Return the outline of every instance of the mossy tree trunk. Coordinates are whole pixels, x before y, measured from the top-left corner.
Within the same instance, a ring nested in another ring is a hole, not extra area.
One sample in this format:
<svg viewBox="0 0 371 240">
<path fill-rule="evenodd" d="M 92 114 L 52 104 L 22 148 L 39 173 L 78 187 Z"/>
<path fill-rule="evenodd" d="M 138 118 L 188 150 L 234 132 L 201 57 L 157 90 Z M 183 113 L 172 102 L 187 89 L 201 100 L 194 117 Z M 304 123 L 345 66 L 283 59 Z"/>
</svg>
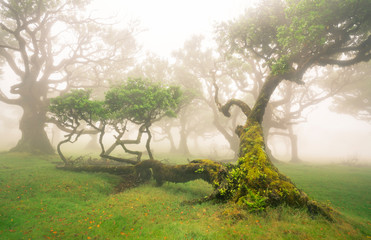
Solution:
<svg viewBox="0 0 371 240">
<path fill-rule="evenodd" d="M 215 83 L 216 92 L 215 99 L 220 111 L 226 116 L 229 116 L 230 107 L 233 105 L 239 106 L 247 118 L 245 125 L 237 127 L 236 132 L 240 138 L 239 151 L 239 156 L 237 165 L 230 169 L 224 177 L 218 179 L 213 183 L 216 190 L 214 194 L 218 199 L 232 200 L 252 210 L 261 210 L 268 206 L 276 206 L 280 204 L 286 204 L 295 207 L 307 207 L 310 212 L 322 214 L 329 219 L 333 219 L 329 209 L 320 205 L 316 202 L 309 200 L 306 194 L 296 187 L 294 183 L 287 177 L 279 172 L 279 170 L 272 163 L 267 153 L 262 126 L 263 117 L 271 96 L 276 88 L 284 78 L 284 76 L 271 74 L 267 78 L 260 92 L 254 107 L 251 109 L 243 102 L 232 99 L 222 106 L 218 100 L 218 88 Z"/>
<path fill-rule="evenodd" d="M 272 93 L 281 81 L 281 77 L 271 75 L 266 81 L 262 88 L 254 107 L 249 114 L 246 122 L 244 126 L 239 128 L 238 133 L 240 140 L 240 146 L 238 163 L 236 168 L 232 177 L 232 183 L 230 187 L 231 197 L 237 202 L 253 206 L 259 198 L 261 204 L 276 205 L 283 203 L 293 206 L 304 206 L 309 198 L 293 184 L 287 177 L 280 173 L 270 160 L 265 150 L 266 148 L 263 135 L 262 124 L 264 113 Z"/>
<path fill-rule="evenodd" d="M 298 140 L 297 136 L 294 132 L 293 130 L 293 126 L 291 124 L 288 129 L 289 133 L 289 137 L 291 145 L 291 158 L 290 162 L 294 163 L 298 163 L 302 162 L 298 154 Z"/>
</svg>

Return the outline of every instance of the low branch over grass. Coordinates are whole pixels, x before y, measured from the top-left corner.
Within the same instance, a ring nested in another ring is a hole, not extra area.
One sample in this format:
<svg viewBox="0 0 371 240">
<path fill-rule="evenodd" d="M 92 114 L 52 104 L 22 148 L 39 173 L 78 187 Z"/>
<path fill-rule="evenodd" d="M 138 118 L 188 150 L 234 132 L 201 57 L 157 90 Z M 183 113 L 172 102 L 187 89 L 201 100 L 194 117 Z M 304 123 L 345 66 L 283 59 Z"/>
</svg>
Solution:
<svg viewBox="0 0 371 240">
<path fill-rule="evenodd" d="M 57 167 L 61 169 L 70 171 L 103 172 L 121 176 L 127 181 L 139 183 L 143 183 L 149 180 L 152 175 L 159 187 L 166 182 L 183 183 L 199 179 L 201 179 L 212 185 L 214 189 L 210 196 L 200 199 L 195 199 L 192 203 L 201 203 L 207 201 L 214 200 L 220 202 L 233 201 L 240 202 L 241 198 L 235 198 L 232 193 L 242 191 L 237 186 L 236 175 L 240 167 L 237 165 L 226 165 L 206 159 L 196 159 L 187 164 L 179 165 L 169 165 L 157 160 L 144 160 L 132 166 L 125 166 L 119 165 L 115 166 L 105 165 L 84 165 L 80 166 L 68 165 Z M 307 195 L 296 187 L 288 177 L 280 174 L 275 181 L 283 182 L 295 189 L 295 194 L 291 196 L 293 201 L 285 201 L 292 207 L 302 207 L 307 208 L 309 213 L 315 215 L 321 215 L 330 221 L 334 220 L 333 211 L 334 210 L 317 202 L 309 199 Z M 260 199 L 252 199 L 260 196 L 251 192 L 248 195 L 251 199 L 244 200 L 252 205 L 247 205 L 249 211 L 260 211 L 264 210 L 266 205 L 278 205 L 283 201 L 281 196 L 279 196 L 277 190 L 266 198 L 261 198 L 260 205 L 256 203 Z M 249 184 L 260 185 L 259 181 L 257 178 L 256 181 Z"/>
</svg>

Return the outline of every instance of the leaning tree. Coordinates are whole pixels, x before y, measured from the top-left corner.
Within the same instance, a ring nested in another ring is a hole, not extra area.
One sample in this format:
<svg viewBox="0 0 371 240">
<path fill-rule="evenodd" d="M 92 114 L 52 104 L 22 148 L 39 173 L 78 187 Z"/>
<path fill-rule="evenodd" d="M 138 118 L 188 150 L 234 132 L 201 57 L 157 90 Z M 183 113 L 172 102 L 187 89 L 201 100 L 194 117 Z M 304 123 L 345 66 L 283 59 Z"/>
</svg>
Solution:
<svg viewBox="0 0 371 240">
<path fill-rule="evenodd" d="M 370 67 L 370 63 L 363 63 L 365 64 L 360 64 L 343 69 L 340 71 L 336 72 L 336 76 L 339 81 L 351 82 L 345 86 L 338 94 L 334 96 L 332 110 L 341 113 L 349 114 L 357 119 L 371 123 L 371 81 L 370 76 L 371 72 Z M 348 80 L 353 78 L 353 81 Z"/>
<path fill-rule="evenodd" d="M 267 1 L 262 2 L 259 7 L 235 20 L 221 25 L 219 31 L 219 38 L 226 55 L 234 55 L 243 58 L 258 57 L 262 66 L 267 66 L 270 70 L 266 77 L 257 99 L 253 107 L 244 105 L 244 109 L 247 119 L 245 125 L 236 129 L 240 139 L 240 155 L 236 169 L 234 170 L 233 181 L 229 181 L 225 190 L 228 196 L 236 201 L 248 202 L 255 199 L 257 195 L 265 199 L 266 203 L 273 205 L 280 203 L 296 206 L 305 205 L 313 208 L 313 203 L 288 179 L 275 168 L 267 156 L 264 144 L 261 125 L 266 108 L 271 96 L 280 83 L 284 80 L 302 84 L 303 75 L 314 66 L 337 65 L 341 67 L 371 60 L 371 17 L 369 13 L 371 9 L 371 1 L 354 1 L 350 0 L 342 1 L 330 0 L 306 1 Z M 220 105 L 220 110 L 227 115 L 231 103 Z"/>
<path fill-rule="evenodd" d="M 120 69 L 124 69 L 128 64 L 135 49 L 135 43 L 132 30 L 118 30 L 106 20 L 93 18 L 83 10 L 90 1 L 86 0 L 63 1 L 55 0 L 46 1 L 42 0 L 0 0 L 0 62 L 6 64 L 5 69 L 14 73 L 5 76 L 15 78 L 6 80 L 13 83 L 9 91 L 0 90 L 0 101 L 22 107 L 23 113 L 19 125 L 22 136 L 18 143 L 12 150 L 19 151 L 46 153 L 54 153 L 44 128 L 47 121 L 46 114 L 51 96 L 56 96 L 62 91 L 66 91 L 71 88 L 78 88 L 95 85 L 95 76 L 101 75 L 105 72 L 110 70 L 108 66 L 115 66 L 120 65 Z"/>
</svg>

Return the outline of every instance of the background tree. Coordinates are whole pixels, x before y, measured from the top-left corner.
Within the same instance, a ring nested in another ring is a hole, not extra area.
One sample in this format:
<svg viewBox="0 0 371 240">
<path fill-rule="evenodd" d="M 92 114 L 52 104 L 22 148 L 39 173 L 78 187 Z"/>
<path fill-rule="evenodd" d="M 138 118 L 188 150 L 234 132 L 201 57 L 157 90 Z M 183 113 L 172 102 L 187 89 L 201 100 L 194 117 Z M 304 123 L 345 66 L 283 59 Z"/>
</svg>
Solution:
<svg viewBox="0 0 371 240">
<path fill-rule="evenodd" d="M 135 50 L 135 42 L 131 30 L 119 30 L 108 24 L 87 16 L 83 10 L 89 1 L 51 1 L 33 0 L 29 1 L 23 0 L 2 0 L 0 4 L 0 24 L 1 28 L 0 53 L 1 58 L 15 75 L 17 79 L 6 79 L 10 82 L 14 82 L 9 92 L 0 91 L 0 100 L 6 103 L 19 106 L 24 110 L 19 127 L 22 133 L 22 137 L 13 151 L 23 151 L 43 153 L 52 153 L 53 149 L 45 132 L 46 114 L 48 108 L 50 96 L 56 96 L 61 91 L 66 91 L 71 88 L 90 86 L 97 83 L 90 76 L 102 74 L 108 70 L 110 64 L 114 66 L 121 62 L 121 68 L 125 68 L 130 63 L 130 59 Z"/>
<path fill-rule="evenodd" d="M 310 73 L 303 76 L 304 85 L 299 85 L 292 82 L 283 82 L 278 86 L 271 99 L 264 117 L 263 128 L 265 138 L 277 135 L 284 137 L 289 140 L 291 162 L 300 162 L 301 160 L 299 156 L 297 135 L 294 130 L 295 125 L 306 122 L 306 116 L 317 104 L 329 99 L 342 92 L 345 87 L 351 84 L 355 80 L 347 79 L 349 81 L 339 80 L 331 67 L 327 68 L 319 67 L 315 67 Z"/>
<path fill-rule="evenodd" d="M 332 110 L 336 111 L 336 112 L 349 114 L 357 119 L 365 121 L 371 123 L 371 79 L 370 62 L 348 67 L 344 69 L 340 69 L 334 73 L 336 79 L 340 82 L 349 82 L 338 94 L 334 96 Z"/>
<path fill-rule="evenodd" d="M 197 130 L 198 135 L 203 130 L 207 130 L 207 134 L 216 130 L 225 138 L 229 145 L 229 147 L 237 156 L 238 148 L 238 138 L 234 131 L 236 124 L 236 120 L 239 116 L 237 113 L 232 115 L 232 117 L 228 119 L 219 112 L 217 106 L 214 101 L 214 92 L 213 83 L 217 74 L 219 83 L 223 82 L 223 94 L 229 97 L 237 94 L 239 90 L 232 83 L 229 75 L 225 73 L 222 64 L 227 65 L 218 57 L 218 53 L 211 48 L 205 47 L 203 36 L 194 36 L 184 43 L 184 47 L 172 53 L 176 60 L 174 64 L 175 77 L 181 85 L 195 93 L 195 97 L 194 101 L 198 101 L 198 105 L 188 106 L 193 108 L 196 106 L 198 107 L 192 111 L 200 112 L 198 114 L 202 112 L 207 112 L 212 117 L 207 117 L 202 113 L 203 117 L 199 119 L 194 127 L 199 126 Z M 229 72 L 238 71 L 236 67 Z M 209 127 L 214 125 L 214 130 Z M 192 118 L 196 115 L 193 113 Z M 192 121 L 190 119 L 187 123 Z"/>
<path fill-rule="evenodd" d="M 178 110 L 176 119 L 166 119 L 166 121 L 157 121 L 154 125 L 155 132 L 157 136 L 156 142 L 157 141 L 168 139 L 170 143 L 170 151 L 173 153 L 179 153 L 187 156 L 192 155 L 188 145 L 189 136 L 204 136 L 206 132 L 210 132 L 210 128 L 211 122 L 205 121 L 205 119 L 209 119 L 206 115 L 209 113 L 200 99 L 199 95 L 202 93 L 202 86 L 200 82 L 188 73 L 186 68 L 176 63 L 171 64 L 165 59 L 163 59 L 153 54 L 147 54 L 146 58 L 140 63 L 138 63 L 134 69 L 127 74 L 130 76 L 140 76 L 143 78 L 150 79 L 155 82 L 171 84 L 180 86 L 183 92 L 183 99 L 182 104 Z"/>
</svg>

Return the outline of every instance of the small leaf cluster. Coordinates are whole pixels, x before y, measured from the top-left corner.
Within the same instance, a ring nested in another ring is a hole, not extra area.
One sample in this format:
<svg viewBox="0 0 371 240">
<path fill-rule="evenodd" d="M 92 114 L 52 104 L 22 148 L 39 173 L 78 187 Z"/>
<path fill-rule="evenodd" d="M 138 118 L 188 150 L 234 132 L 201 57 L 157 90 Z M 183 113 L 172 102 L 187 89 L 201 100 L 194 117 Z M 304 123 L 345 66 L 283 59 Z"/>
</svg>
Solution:
<svg viewBox="0 0 371 240">
<path fill-rule="evenodd" d="M 286 73 L 290 69 L 290 65 L 289 65 L 287 56 L 284 56 L 275 61 L 271 64 L 271 70 L 273 75 L 278 75 Z"/>
<path fill-rule="evenodd" d="M 97 120 L 105 118 L 106 112 L 104 108 L 104 102 L 95 100 L 91 100 L 91 90 L 80 89 L 76 90 L 72 90 L 70 93 L 51 99 L 49 108 L 49 112 L 52 114 L 52 118 L 56 119 L 60 123 L 65 126 L 75 126 L 80 120 L 84 120 L 88 122 Z"/>
<path fill-rule="evenodd" d="M 173 86 L 164 86 L 159 83 L 155 83 L 148 80 L 138 78 L 136 79 L 128 79 L 127 83 L 112 88 L 106 93 L 105 102 L 106 106 L 111 112 L 115 118 L 122 119 L 127 119 L 138 124 L 149 122 L 156 120 L 163 116 L 175 117 L 180 104 L 182 100 L 182 93 L 179 87 Z"/>
<path fill-rule="evenodd" d="M 249 212 L 260 212 L 266 209 L 267 203 L 268 198 L 263 196 L 262 195 L 258 193 L 254 193 L 251 189 L 247 189 L 247 194 L 240 198 L 239 201 L 243 203 L 243 204 L 247 206 Z"/>
</svg>

